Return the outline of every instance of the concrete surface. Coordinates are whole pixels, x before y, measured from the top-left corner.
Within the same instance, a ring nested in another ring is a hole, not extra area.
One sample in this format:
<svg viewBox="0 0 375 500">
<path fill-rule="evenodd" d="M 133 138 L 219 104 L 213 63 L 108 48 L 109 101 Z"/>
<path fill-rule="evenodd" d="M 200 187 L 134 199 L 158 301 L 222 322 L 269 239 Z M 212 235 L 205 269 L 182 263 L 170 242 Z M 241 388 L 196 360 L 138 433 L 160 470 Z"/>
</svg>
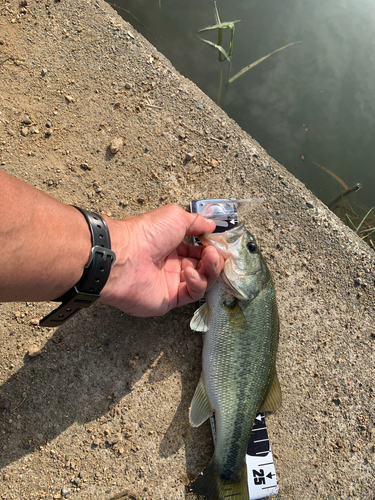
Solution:
<svg viewBox="0 0 375 500">
<path fill-rule="evenodd" d="M 278 367 L 284 406 L 267 420 L 280 488 L 279 499 L 373 499 L 375 495 L 374 349 L 375 337 L 374 284 L 375 277 L 374 252 L 343 224 L 308 190 L 271 157 L 262 148 L 191 82 L 180 75 L 162 55 L 109 7 L 101 1 L 0 1 L 0 167 L 62 200 L 118 218 L 172 202 L 187 208 L 191 199 L 206 197 L 265 197 L 265 202 L 249 214 L 247 225 L 260 242 L 275 281 L 281 321 Z M 40 329 L 37 320 L 54 307 L 49 303 L 2 303 L 0 309 L 0 400 L 10 402 L 10 408 L 0 409 L 0 499 L 13 499 L 105 499 L 124 491 L 126 499 L 191 499 L 187 485 L 207 464 L 213 452 L 208 423 L 197 429 L 189 428 L 188 409 L 200 372 L 201 337 L 188 329 L 194 305 L 175 310 L 162 318 L 136 319 L 97 303 L 58 329 Z M 112 139 L 122 138 L 125 146 L 113 155 L 109 149 Z M 42 352 L 32 358 L 27 354 L 32 346 Z"/>
</svg>

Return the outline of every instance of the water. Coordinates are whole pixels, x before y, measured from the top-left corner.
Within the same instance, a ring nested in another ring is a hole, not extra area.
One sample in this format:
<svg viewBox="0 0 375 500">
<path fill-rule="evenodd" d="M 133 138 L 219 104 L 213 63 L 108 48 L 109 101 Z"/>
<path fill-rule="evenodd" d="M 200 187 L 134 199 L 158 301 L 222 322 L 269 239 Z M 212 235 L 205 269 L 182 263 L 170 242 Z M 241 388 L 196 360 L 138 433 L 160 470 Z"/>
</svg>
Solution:
<svg viewBox="0 0 375 500">
<path fill-rule="evenodd" d="M 371 208 L 374 204 L 375 168 L 374 154 L 375 127 L 375 2 L 371 0 L 318 0 L 309 3 L 296 0 L 217 0 L 221 21 L 242 20 L 236 26 L 234 38 L 234 52 L 231 61 L 230 76 L 234 75 L 244 67 L 278 48 L 297 41 L 303 41 L 275 54 L 228 85 L 229 62 L 218 62 L 218 52 L 200 40 L 196 31 L 215 23 L 213 2 L 200 0 L 161 0 L 161 9 L 157 0 L 117 0 L 118 5 L 128 10 L 142 22 L 144 27 L 131 16 L 120 10 L 120 14 L 140 32 L 161 52 L 166 55 L 181 73 L 192 80 L 217 103 L 221 70 L 224 77 L 224 87 L 221 93 L 221 107 L 272 155 L 327 204 L 343 190 L 343 186 L 318 164 L 337 175 L 349 188 L 360 182 L 363 188 L 355 195 L 358 202 Z M 217 32 L 200 34 L 217 44 Z M 225 30 L 223 47 L 229 52 L 229 30 Z"/>
</svg>

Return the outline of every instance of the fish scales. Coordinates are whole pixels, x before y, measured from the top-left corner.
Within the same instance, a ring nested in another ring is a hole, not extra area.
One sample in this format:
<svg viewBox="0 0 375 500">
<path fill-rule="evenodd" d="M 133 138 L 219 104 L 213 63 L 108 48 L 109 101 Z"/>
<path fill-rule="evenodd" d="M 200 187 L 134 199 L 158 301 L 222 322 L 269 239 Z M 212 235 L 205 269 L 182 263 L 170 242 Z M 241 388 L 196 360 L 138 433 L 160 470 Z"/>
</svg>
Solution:
<svg viewBox="0 0 375 500">
<path fill-rule="evenodd" d="M 243 225 L 220 235 L 205 235 L 200 238 L 204 244 L 214 244 L 226 260 L 222 275 L 207 295 L 206 305 L 196 312 L 191 324 L 192 328 L 205 332 L 202 360 L 202 375 L 192 402 L 190 416 L 193 425 L 199 425 L 214 411 L 216 424 L 216 440 L 213 458 L 203 473 L 195 481 L 192 486 L 195 492 L 204 496 L 209 500 L 214 497 L 220 500 L 234 497 L 238 500 L 248 500 L 245 459 L 246 451 L 256 413 L 265 405 L 265 409 L 275 409 L 281 403 L 279 386 L 275 366 L 279 327 L 276 299 L 271 275 L 253 237 L 245 230 Z"/>
<path fill-rule="evenodd" d="M 216 463 L 220 462 L 224 469 L 230 468 L 232 474 L 240 474 L 243 464 L 243 456 L 246 450 L 255 416 L 264 399 L 271 367 L 270 358 L 271 342 L 276 340 L 264 334 L 265 330 L 270 330 L 274 309 L 272 300 L 270 305 L 269 295 L 273 292 L 268 287 L 253 300 L 244 304 L 235 303 L 234 307 L 219 307 L 231 298 L 222 283 L 209 292 L 207 300 L 210 305 L 209 309 L 222 311 L 222 313 L 210 316 L 210 323 L 212 327 L 206 334 L 203 352 L 203 379 L 215 416 L 217 430 L 215 453 Z M 233 325 L 232 309 L 240 309 L 242 314 L 238 325 Z M 227 451 L 232 449 L 236 449 L 236 460 L 233 459 L 233 453 Z M 244 451 L 239 452 L 238 448 Z"/>
</svg>

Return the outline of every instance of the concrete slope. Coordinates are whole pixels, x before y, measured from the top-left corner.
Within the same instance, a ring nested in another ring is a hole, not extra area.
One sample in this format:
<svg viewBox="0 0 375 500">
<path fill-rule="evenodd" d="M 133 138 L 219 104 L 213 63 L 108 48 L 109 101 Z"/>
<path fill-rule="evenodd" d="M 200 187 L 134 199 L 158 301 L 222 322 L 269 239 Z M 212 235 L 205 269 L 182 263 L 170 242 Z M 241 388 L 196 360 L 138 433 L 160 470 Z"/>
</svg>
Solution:
<svg viewBox="0 0 375 500">
<path fill-rule="evenodd" d="M 250 213 L 246 223 L 259 240 L 275 281 L 281 320 L 281 336 L 277 365 L 283 394 L 283 408 L 266 417 L 280 486 L 279 499 L 346 499 L 353 496 L 366 500 L 374 499 L 375 433 L 375 369 L 374 252 L 365 244 L 190 81 L 181 76 L 161 54 L 102 1 L 13 1 L 0 3 L 0 167 L 64 201 L 120 218 L 172 202 L 187 208 L 191 199 L 211 197 L 264 197 L 265 202 Z M 127 499 L 192 499 L 186 486 L 207 464 L 213 452 L 208 423 L 195 430 L 189 427 L 188 409 L 200 372 L 201 336 L 188 329 L 194 306 L 183 307 L 161 318 L 137 319 L 97 303 L 57 329 L 40 329 L 37 319 L 53 308 L 52 304 L 14 303 L 0 305 L 0 399 L 11 403 L 10 408 L 0 410 L 0 461 L 3 499 L 51 499 L 65 496 L 74 499 L 106 499 L 125 490 Z M 109 148 L 112 140 L 122 138 L 123 147 L 113 155 Z M 27 354 L 33 345 L 42 352 L 32 358 Z"/>
</svg>

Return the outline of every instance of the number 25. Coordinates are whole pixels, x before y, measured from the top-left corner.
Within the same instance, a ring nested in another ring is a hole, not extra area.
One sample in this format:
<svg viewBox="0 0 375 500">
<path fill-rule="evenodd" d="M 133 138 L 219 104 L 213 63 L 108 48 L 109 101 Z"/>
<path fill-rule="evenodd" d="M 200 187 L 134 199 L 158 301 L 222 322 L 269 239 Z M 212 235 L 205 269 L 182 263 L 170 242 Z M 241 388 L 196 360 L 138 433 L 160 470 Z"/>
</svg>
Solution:
<svg viewBox="0 0 375 500">
<path fill-rule="evenodd" d="M 265 484 L 264 470 L 262 469 L 259 470 L 259 473 L 257 470 L 253 469 L 253 473 L 254 483 L 256 485 L 260 485 Z"/>
</svg>

